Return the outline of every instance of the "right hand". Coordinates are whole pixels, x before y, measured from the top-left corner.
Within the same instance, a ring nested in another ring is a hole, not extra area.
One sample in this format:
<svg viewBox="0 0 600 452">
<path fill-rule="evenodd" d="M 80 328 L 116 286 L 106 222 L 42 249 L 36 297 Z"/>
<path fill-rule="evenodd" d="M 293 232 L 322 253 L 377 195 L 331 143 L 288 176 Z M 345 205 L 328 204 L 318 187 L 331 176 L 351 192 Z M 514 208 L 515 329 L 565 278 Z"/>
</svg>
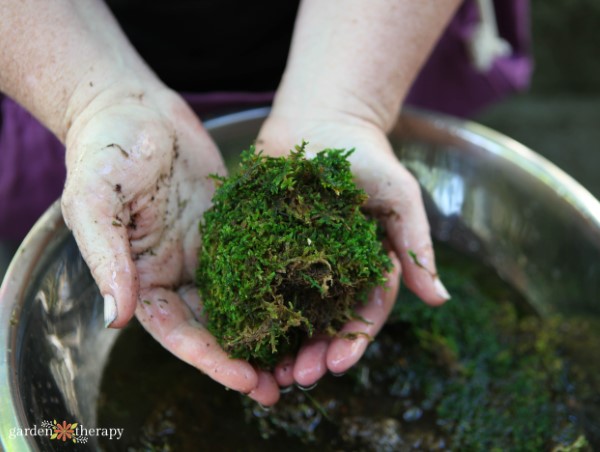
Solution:
<svg viewBox="0 0 600 452">
<path fill-rule="evenodd" d="M 354 339 L 322 337 L 312 338 L 304 343 L 296 357 L 289 357 L 276 367 L 274 374 L 281 387 L 295 383 L 309 388 L 329 371 L 335 374 L 344 373 L 360 359 L 367 347 L 370 337 L 374 337 L 386 321 L 395 301 L 401 274 L 405 285 L 429 305 L 440 305 L 450 297 L 437 274 L 429 226 L 418 182 L 397 159 L 382 127 L 350 113 L 336 112 L 330 107 L 320 110 L 317 105 L 304 109 L 302 105 L 290 105 L 280 100 L 262 127 L 257 141 L 258 149 L 269 155 L 286 155 L 295 144 L 307 139 L 306 153 L 314 154 L 323 149 L 355 149 L 350 158 L 355 181 L 370 197 L 364 208 L 384 224 L 394 269 L 388 276 L 388 291 L 377 287 L 372 293 L 367 304 L 357 307 L 358 314 L 369 322 L 352 321 L 343 327 L 342 333 L 357 333 Z"/>
<path fill-rule="evenodd" d="M 75 238 L 105 301 L 105 322 L 109 327 L 122 328 L 134 314 L 157 341 L 176 356 L 194 366 L 225 386 L 244 393 L 265 405 L 275 404 L 279 396 L 278 386 L 272 374 L 254 369 L 248 362 L 230 359 L 204 327 L 201 304 L 193 284 L 200 242 L 198 224 L 204 211 L 210 206 L 215 184 L 206 176 L 215 173 L 225 175 L 225 168 L 216 147 L 192 111 L 178 95 L 166 89 L 128 90 L 110 88 L 96 97 L 75 117 L 66 137 L 67 155 L 67 179 L 62 199 L 63 215 Z"/>
</svg>

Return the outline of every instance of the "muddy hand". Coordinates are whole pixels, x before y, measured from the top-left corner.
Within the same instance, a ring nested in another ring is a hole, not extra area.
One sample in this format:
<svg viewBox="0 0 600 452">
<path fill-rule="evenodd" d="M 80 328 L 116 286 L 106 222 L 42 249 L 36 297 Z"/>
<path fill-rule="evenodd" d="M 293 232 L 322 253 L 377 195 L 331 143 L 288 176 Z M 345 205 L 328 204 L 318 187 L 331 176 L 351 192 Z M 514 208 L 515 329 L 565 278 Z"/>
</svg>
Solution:
<svg viewBox="0 0 600 452">
<path fill-rule="evenodd" d="M 215 146 L 193 113 L 178 95 L 168 90 L 151 92 L 135 91 L 114 95 L 109 92 L 97 97 L 74 121 L 66 140 L 68 174 L 62 204 L 65 220 L 71 229 L 104 299 L 105 322 L 107 327 L 122 328 L 135 313 L 142 324 L 163 346 L 177 356 L 226 386 L 245 393 L 267 405 L 277 400 L 278 390 L 272 376 L 257 371 L 247 362 L 229 359 L 178 293 L 178 289 L 193 281 L 200 241 L 198 223 L 204 211 L 209 207 L 215 184 L 206 176 L 213 173 L 225 174 L 223 163 Z"/>
</svg>

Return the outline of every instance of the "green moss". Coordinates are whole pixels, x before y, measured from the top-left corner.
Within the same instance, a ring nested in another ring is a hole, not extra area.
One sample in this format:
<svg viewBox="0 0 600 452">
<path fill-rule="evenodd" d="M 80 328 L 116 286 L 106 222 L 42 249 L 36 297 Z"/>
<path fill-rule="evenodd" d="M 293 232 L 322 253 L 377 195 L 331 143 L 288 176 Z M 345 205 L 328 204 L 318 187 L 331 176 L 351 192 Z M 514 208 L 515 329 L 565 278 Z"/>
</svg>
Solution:
<svg viewBox="0 0 600 452">
<path fill-rule="evenodd" d="M 513 300 L 498 292 L 493 300 L 480 291 L 481 282 L 464 270 L 458 271 L 441 264 L 440 272 L 446 285 L 454 296 L 452 300 L 436 310 L 428 307 L 410 293 L 403 292 L 390 318 L 390 322 L 400 322 L 406 334 L 405 341 L 414 351 L 406 361 L 406 367 L 418 377 L 414 380 L 428 405 L 434 406 L 439 427 L 450 439 L 449 444 L 453 450 L 485 451 L 492 450 L 517 450 L 526 451 L 549 450 L 548 444 L 573 444 L 573 450 L 585 440 L 576 441 L 584 432 L 570 420 L 577 418 L 569 406 L 573 402 L 568 387 L 570 382 L 561 347 L 565 336 L 560 332 L 570 324 L 566 318 L 542 318 L 526 312 L 520 312 Z"/>
<path fill-rule="evenodd" d="M 312 159 L 304 159 L 304 143 L 286 157 L 267 157 L 251 149 L 243 152 L 239 171 L 230 178 L 214 177 L 219 185 L 213 198 L 213 207 L 206 211 L 200 229 L 203 239 L 197 274 L 197 282 L 208 319 L 208 328 L 231 357 L 246 359 L 263 367 L 271 367 L 282 355 L 296 350 L 302 338 L 317 333 L 333 334 L 354 315 L 356 300 L 365 299 L 369 289 L 384 282 L 384 272 L 391 264 L 378 239 L 376 222 L 360 212 L 368 196 L 354 185 L 348 157 L 352 151 L 326 149 Z"/>
</svg>

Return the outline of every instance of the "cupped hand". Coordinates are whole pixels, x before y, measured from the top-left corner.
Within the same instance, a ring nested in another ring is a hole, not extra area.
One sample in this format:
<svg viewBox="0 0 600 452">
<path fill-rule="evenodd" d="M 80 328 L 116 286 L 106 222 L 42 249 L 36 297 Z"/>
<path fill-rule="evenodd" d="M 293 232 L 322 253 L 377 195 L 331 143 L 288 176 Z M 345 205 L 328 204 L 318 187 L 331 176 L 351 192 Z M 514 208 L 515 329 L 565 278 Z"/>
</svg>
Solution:
<svg viewBox="0 0 600 452">
<path fill-rule="evenodd" d="M 204 326 L 197 291 L 189 286 L 194 277 L 200 240 L 198 224 L 204 211 L 210 206 L 214 185 L 207 175 L 215 173 L 226 174 L 223 162 L 215 146 L 197 118 L 181 98 L 170 90 L 133 90 L 101 93 L 76 116 L 66 138 L 67 154 L 67 179 L 62 199 L 63 214 L 104 298 L 106 326 L 122 328 L 134 314 L 155 339 L 176 356 L 194 366 L 225 386 L 244 393 L 266 405 L 274 404 L 279 396 L 279 389 L 272 375 L 255 369 L 247 362 L 230 359 Z"/>
<path fill-rule="evenodd" d="M 274 111 L 264 124 L 257 140 L 257 148 L 269 155 L 286 155 L 294 146 L 304 140 L 308 141 L 307 156 L 326 148 L 355 149 L 354 153 L 350 156 L 351 168 L 358 186 L 362 187 L 370 197 L 365 208 L 383 223 L 387 233 L 387 239 L 394 268 L 388 277 L 387 289 L 377 288 L 372 292 L 366 305 L 358 307 L 357 311 L 366 321 L 352 321 L 343 327 L 342 333 L 359 333 L 350 335 L 355 339 L 342 338 L 315 337 L 306 342 L 296 356 L 285 359 L 275 369 L 274 375 L 281 387 L 294 383 L 307 387 L 312 386 L 328 371 L 337 374 L 343 373 L 358 361 L 366 349 L 370 337 L 374 336 L 384 324 L 395 302 L 401 273 L 405 284 L 424 301 L 431 305 L 439 305 L 450 297 L 437 275 L 429 227 L 418 182 L 401 164 L 395 156 L 384 131 L 358 117 L 349 116 L 332 118 L 317 112 L 309 119 L 278 113 Z"/>
</svg>

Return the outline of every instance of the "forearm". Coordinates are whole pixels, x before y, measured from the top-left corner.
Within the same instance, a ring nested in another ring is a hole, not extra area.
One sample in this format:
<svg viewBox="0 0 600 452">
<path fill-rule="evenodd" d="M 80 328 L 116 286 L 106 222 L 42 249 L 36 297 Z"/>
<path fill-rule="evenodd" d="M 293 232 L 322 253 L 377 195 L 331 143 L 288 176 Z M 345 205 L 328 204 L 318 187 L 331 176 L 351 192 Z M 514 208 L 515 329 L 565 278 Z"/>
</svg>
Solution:
<svg viewBox="0 0 600 452">
<path fill-rule="evenodd" d="M 276 101 L 275 107 L 279 114 L 296 116 L 318 111 L 323 115 L 337 115 L 341 113 L 386 129 L 391 126 L 412 83 L 440 35 L 459 4 L 461 0 L 303 0 L 298 16 L 289 59 Z"/>
<path fill-rule="evenodd" d="M 142 84 L 160 84 L 129 43 L 104 3 L 98 0 L 4 0 L 0 9 L 0 89 L 24 106 L 63 141 L 73 120 L 96 96 L 115 84 L 127 84 L 127 80 Z"/>
</svg>

